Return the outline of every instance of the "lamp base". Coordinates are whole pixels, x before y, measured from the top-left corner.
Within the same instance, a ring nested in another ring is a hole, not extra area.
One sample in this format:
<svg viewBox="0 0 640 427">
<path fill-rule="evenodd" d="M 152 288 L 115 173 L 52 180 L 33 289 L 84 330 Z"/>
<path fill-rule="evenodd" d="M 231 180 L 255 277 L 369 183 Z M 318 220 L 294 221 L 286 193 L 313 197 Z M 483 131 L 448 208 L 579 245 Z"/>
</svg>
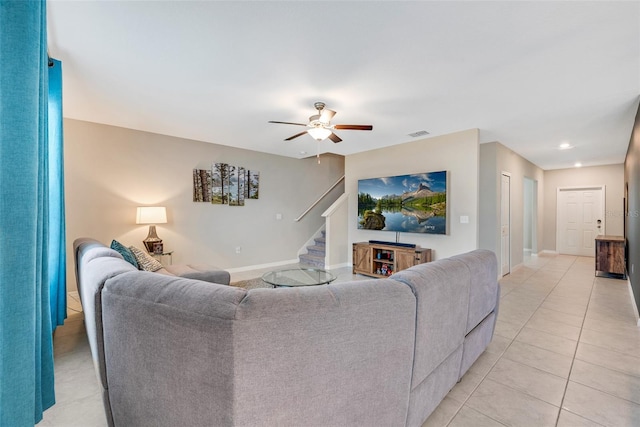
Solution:
<svg viewBox="0 0 640 427">
<path fill-rule="evenodd" d="M 143 244 L 144 244 L 147 251 L 147 252 L 151 253 L 155 252 L 153 247 L 154 243 L 160 243 L 163 241 L 157 235 L 155 225 L 150 225 L 149 228 L 149 232 L 147 237 L 143 240 Z"/>
</svg>

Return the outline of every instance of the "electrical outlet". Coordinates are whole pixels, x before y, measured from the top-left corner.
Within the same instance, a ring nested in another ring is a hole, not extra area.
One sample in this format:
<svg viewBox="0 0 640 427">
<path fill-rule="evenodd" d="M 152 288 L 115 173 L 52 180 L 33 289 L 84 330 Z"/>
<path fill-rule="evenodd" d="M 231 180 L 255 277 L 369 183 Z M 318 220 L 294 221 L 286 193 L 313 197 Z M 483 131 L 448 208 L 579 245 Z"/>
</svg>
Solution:
<svg viewBox="0 0 640 427">
<path fill-rule="evenodd" d="M 239 246 L 235 248 L 235 252 L 236 254 L 240 254 L 242 250 L 243 249 Z"/>
</svg>

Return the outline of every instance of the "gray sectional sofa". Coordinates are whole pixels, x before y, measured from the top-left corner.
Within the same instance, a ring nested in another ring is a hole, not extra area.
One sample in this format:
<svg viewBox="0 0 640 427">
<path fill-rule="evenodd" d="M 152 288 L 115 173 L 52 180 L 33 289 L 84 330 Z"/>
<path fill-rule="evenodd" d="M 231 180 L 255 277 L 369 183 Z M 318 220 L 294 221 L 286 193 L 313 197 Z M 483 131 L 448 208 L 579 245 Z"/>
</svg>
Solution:
<svg viewBox="0 0 640 427">
<path fill-rule="evenodd" d="M 86 281 L 92 281 L 93 298 L 85 295 L 82 302 L 93 306 L 96 330 L 93 340 L 99 356 L 96 360 L 105 394 L 105 409 L 111 426 L 420 426 L 492 340 L 499 300 L 496 257 L 492 252 L 481 250 L 409 268 L 385 279 L 374 279 L 300 288 L 244 289 L 191 279 L 132 270 L 103 248 L 102 255 L 85 263 L 83 251 L 78 252 L 78 275 L 81 289 Z"/>
<path fill-rule="evenodd" d="M 92 238 L 79 238 L 74 241 L 74 254 L 76 281 L 84 315 L 84 322 L 89 344 L 97 375 L 102 388 L 102 394 L 109 425 L 113 425 L 110 409 L 107 378 L 105 368 L 103 338 L 102 309 L 102 289 L 107 279 L 126 272 L 139 272 L 134 266 L 123 259 L 121 254 Z M 153 273 L 146 274 L 161 276 L 176 276 L 229 285 L 230 273 L 214 266 L 202 264 L 181 264 L 168 266 Z"/>
</svg>

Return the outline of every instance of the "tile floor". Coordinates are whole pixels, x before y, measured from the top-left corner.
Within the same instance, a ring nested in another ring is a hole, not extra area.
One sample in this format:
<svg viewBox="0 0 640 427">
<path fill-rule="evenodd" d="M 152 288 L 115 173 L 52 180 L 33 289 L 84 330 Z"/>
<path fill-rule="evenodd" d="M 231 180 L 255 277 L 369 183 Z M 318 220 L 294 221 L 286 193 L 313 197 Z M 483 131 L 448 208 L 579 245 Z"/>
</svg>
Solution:
<svg viewBox="0 0 640 427">
<path fill-rule="evenodd" d="M 640 334 L 626 280 L 594 278 L 594 258 L 549 255 L 531 258 L 521 267 L 501 281 L 502 291 L 499 315 L 494 338 L 487 350 L 445 398 L 422 427 L 459 427 L 504 426 L 538 427 L 551 426 L 568 427 L 591 426 L 631 427 L 640 425 Z M 81 308 L 76 293 L 69 296 L 69 316 L 65 324 L 56 331 L 54 341 L 57 404 L 46 412 L 43 420 L 37 426 L 78 427 L 106 426 L 99 389 L 84 331 Z M 232 274 L 232 281 L 260 277 L 262 270 Z M 362 279 L 346 268 L 337 270 L 339 280 Z"/>
</svg>

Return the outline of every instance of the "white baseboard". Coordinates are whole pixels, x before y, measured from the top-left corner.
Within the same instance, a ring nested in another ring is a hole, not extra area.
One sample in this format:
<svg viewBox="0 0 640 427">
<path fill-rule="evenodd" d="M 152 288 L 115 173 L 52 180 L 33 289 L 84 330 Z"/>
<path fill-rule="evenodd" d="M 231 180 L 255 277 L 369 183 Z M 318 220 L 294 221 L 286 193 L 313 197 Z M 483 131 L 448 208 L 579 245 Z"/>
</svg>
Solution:
<svg viewBox="0 0 640 427">
<path fill-rule="evenodd" d="M 347 267 L 352 267 L 352 264 L 350 263 L 342 263 L 340 264 L 325 266 L 326 271 L 327 270 L 330 270 Z"/>
<path fill-rule="evenodd" d="M 558 255 L 558 253 L 557 251 L 547 250 L 543 250 L 537 253 L 539 254 L 543 254 Z"/>
<path fill-rule="evenodd" d="M 636 304 L 636 302 L 630 280 L 627 275 L 627 280 L 628 288 L 631 300 L 634 308 L 634 312 L 636 319 L 637 326 L 640 327 L 640 317 L 638 312 L 638 308 Z"/>
<path fill-rule="evenodd" d="M 240 267 L 236 268 L 226 269 L 229 273 L 236 273 L 255 270 L 277 267 L 285 265 L 298 264 L 300 259 L 296 259 L 281 261 L 270 263 Z"/>
</svg>

